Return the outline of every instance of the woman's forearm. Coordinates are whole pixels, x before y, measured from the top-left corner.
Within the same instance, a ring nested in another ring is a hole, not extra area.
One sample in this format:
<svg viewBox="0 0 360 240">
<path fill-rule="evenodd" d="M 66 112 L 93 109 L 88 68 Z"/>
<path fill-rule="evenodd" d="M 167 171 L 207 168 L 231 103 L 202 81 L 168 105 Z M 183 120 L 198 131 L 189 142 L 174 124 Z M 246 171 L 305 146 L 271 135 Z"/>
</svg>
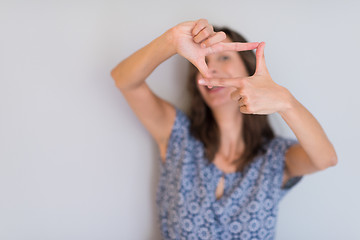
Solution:
<svg viewBox="0 0 360 240">
<path fill-rule="evenodd" d="M 127 58 L 121 62 L 111 71 L 111 75 L 115 82 L 117 87 L 124 90 L 135 88 L 143 83 L 145 80 L 157 66 L 170 57 L 176 53 L 176 51 L 172 43 L 171 29 L 154 40 L 144 47 L 140 49 Z"/>
<path fill-rule="evenodd" d="M 281 116 L 295 134 L 300 144 L 311 160 L 314 165 L 319 169 L 324 169 L 337 163 L 337 156 L 335 150 L 318 121 L 315 118 L 303 105 L 292 96 L 289 91 L 290 97 L 290 103 L 287 109 L 278 113 L 281 115 Z"/>
</svg>

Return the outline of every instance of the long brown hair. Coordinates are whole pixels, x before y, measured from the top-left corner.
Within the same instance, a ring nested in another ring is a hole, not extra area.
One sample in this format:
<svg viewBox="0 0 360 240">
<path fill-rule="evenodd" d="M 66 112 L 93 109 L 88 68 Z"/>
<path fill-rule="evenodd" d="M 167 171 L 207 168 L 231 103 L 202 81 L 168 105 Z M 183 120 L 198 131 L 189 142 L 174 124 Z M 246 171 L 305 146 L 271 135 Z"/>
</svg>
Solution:
<svg viewBox="0 0 360 240">
<path fill-rule="evenodd" d="M 196 85 L 196 77 L 198 70 L 190 62 L 190 67 L 188 79 L 188 88 L 191 100 L 190 101 L 189 117 L 191 123 L 190 130 L 193 135 L 204 144 L 205 150 L 205 154 L 209 161 L 212 162 L 219 148 L 220 142 L 220 136 L 219 129 L 212 112 L 203 99 Z M 255 157 L 263 152 L 262 146 L 274 137 L 274 133 L 268 121 L 267 115 L 261 115 L 243 114 L 242 137 L 246 146 L 240 158 L 235 161 L 237 171 L 242 171 L 253 159 Z M 255 73 L 256 63 L 256 58 L 253 51 L 238 51 L 239 54 L 244 63 L 250 77 Z M 245 38 L 238 33 L 229 28 L 225 27 L 223 28 L 214 28 L 215 32 L 224 31 L 227 36 L 231 40 L 235 42 L 248 42 Z"/>
</svg>

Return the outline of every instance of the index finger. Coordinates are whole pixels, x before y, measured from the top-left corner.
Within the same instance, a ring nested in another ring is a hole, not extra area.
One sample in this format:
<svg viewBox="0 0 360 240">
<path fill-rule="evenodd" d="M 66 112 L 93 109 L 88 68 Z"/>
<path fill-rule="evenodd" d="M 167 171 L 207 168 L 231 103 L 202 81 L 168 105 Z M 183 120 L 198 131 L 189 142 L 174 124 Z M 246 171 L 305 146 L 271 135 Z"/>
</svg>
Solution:
<svg viewBox="0 0 360 240">
<path fill-rule="evenodd" d="M 257 48 L 259 44 L 258 42 L 245 43 L 235 42 L 227 43 L 221 42 L 219 43 L 214 45 L 210 47 L 209 48 L 209 54 L 225 51 L 243 51 L 252 50 Z"/>
<path fill-rule="evenodd" d="M 241 84 L 242 83 L 240 83 L 243 78 L 202 78 L 198 80 L 198 83 L 201 85 L 215 86 L 226 87 L 234 87 L 239 88 Z"/>
</svg>

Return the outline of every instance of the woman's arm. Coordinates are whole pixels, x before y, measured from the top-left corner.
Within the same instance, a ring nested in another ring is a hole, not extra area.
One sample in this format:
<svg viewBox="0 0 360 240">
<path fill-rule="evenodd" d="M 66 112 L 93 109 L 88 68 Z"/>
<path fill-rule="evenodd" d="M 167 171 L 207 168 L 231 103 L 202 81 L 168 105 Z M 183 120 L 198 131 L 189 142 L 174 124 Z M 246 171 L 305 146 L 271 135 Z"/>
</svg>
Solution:
<svg viewBox="0 0 360 240">
<path fill-rule="evenodd" d="M 161 155 L 164 160 L 165 156 L 165 147 L 167 139 L 170 134 L 173 121 L 175 117 L 175 109 L 168 103 L 154 94 L 147 85 L 145 81 L 154 69 L 164 61 L 176 53 L 175 47 L 171 44 L 171 36 L 169 31 L 168 31 L 157 38 L 150 43 L 133 54 L 121 62 L 111 71 L 111 75 L 114 80 L 116 85 L 120 90 L 130 106 L 139 119 L 144 125 L 159 145 Z"/>
<path fill-rule="evenodd" d="M 214 32 L 212 27 L 204 18 L 196 21 L 191 21 L 182 23 L 170 29 L 147 45 L 130 56 L 117 65 L 111 72 L 111 76 L 135 113 L 157 142 L 159 146 L 162 158 L 165 159 L 167 142 L 170 135 L 175 115 L 175 110 L 172 105 L 157 96 L 153 93 L 145 82 L 146 79 L 157 66 L 170 57 L 177 53 L 187 59 L 197 67 L 203 76 L 210 76 L 205 60 L 205 56 L 212 53 L 221 51 L 234 50 L 238 51 L 255 49 L 259 43 L 222 43 L 226 36 L 224 32 Z"/>
<path fill-rule="evenodd" d="M 289 148 L 285 157 L 285 164 L 284 183 L 293 176 L 300 176 L 322 170 L 335 165 L 337 161 L 336 153 L 333 147 L 319 123 L 305 107 L 299 102 L 294 97 L 287 89 L 275 83 L 272 79 L 267 69 L 265 62 L 264 51 L 265 43 L 260 43 L 256 52 L 256 71 L 254 76 L 228 79 L 200 79 L 198 84 L 217 86 L 222 86 L 235 87 L 236 89 L 231 95 L 232 99 L 238 102 L 240 111 L 247 114 L 270 114 L 275 112 L 279 113 L 295 134 L 300 144 L 295 145 Z"/>
<path fill-rule="evenodd" d="M 176 53 L 176 49 L 172 43 L 172 37 L 170 31 L 167 31 L 144 47 L 137 51 L 127 58 L 121 62 L 111 71 L 111 75 L 115 81 L 116 85 L 122 92 L 135 89 L 144 83 L 145 79 L 149 76 L 154 69 L 164 61 L 169 58 Z"/>
<path fill-rule="evenodd" d="M 183 56 L 193 63 L 205 74 L 207 70 L 205 63 L 205 48 L 200 46 L 200 44 L 207 44 L 207 48 L 223 40 L 220 33 L 214 33 L 212 27 L 206 20 L 200 19 L 201 20 L 182 23 L 170 29 L 147 45 L 136 52 L 121 62 L 111 71 L 111 75 L 114 80 L 116 85 L 121 91 L 131 108 L 156 141 L 159 147 L 162 159 L 165 160 L 167 142 L 170 135 L 175 116 L 175 110 L 172 105 L 155 95 L 148 86 L 145 81 L 152 71 L 164 61 L 177 53 Z"/>
<path fill-rule="evenodd" d="M 287 91 L 289 95 L 288 107 L 278 112 L 284 120 L 295 134 L 300 144 L 295 145 L 289 148 L 285 156 L 286 172 L 287 176 L 285 176 L 284 182 L 294 176 L 300 176 L 322 170 L 337 164 L 337 156 L 334 147 L 328 139 L 324 131 L 319 123 L 311 113 L 299 102 L 295 99 L 289 91 Z"/>
</svg>

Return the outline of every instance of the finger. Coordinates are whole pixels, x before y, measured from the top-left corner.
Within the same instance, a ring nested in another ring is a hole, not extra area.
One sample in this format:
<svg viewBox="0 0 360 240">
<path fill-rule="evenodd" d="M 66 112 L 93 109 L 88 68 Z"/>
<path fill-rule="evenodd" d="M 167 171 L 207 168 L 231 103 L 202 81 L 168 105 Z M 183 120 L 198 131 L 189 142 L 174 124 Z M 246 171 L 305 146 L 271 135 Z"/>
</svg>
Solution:
<svg viewBox="0 0 360 240">
<path fill-rule="evenodd" d="M 226 40 L 226 35 L 225 33 L 221 31 L 222 32 L 216 32 L 215 34 L 211 36 L 207 39 L 200 45 L 203 47 L 209 47 L 224 40 L 225 38 Z"/>
<path fill-rule="evenodd" d="M 246 79 L 244 78 L 201 78 L 203 79 L 199 79 L 198 82 L 201 85 L 209 85 L 214 86 L 231 87 L 240 88 L 242 84 L 241 82 Z"/>
<path fill-rule="evenodd" d="M 258 47 L 259 43 L 255 42 L 247 43 L 234 42 L 230 43 L 225 43 L 221 42 L 219 43 L 214 45 L 210 47 L 209 48 L 209 54 L 225 51 L 244 51 L 256 49 Z"/>
<path fill-rule="evenodd" d="M 241 108 L 245 106 L 246 107 L 248 106 L 240 100 L 239 99 L 238 104 L 239 108 Z M 247 108 L 246 109 L 247 111 Z"/>
<path fill-rule="evenodd" d="M 261 42 L 257 48 L 256 53 L 256 73 L 262 73 L 267 71 L 267 67 L 266 66 L 264 52 L 265 42 Z"/>
<path fill-rule="evenodd" d="M 243 97 L 239 94 L 239 90 L 237 89 L 238 90 L 233 91 L 230 96 L 233 101 L 239 102 L 242 98 Z"/>
<path fill-rule="evenodd" d="M 208 25 L 198 33 L 193 39 L 195 43 L 199 43 L 205 40 L 209 37 L 213 35 L 214 35 L 213 27 L 210 25 Z"/>
<path fill-rule="evenodd" d="M 205 19 L 200 19 L 198 20 L 197 20 L 195 25 L 192 31 L 192 35 L 194 36 L 198 35 L 200 31 L 206 27 L 208 25 L 209 25 L 208 21 Z"/>
<path fill-rule="evenodd" d="M 211 78 L 211 74 L 209 69 L 205 61 L 205 59 L 201 60 L 194 62 L 195 67 L 199 70 L 200 74 L 205 78 Z"/>
<path fill-rule="evenodd" d="M 252 112 L 248 110 L 247 105 L 242 105 L 239 107 L 240 111 L 241 112 L 245 114 L 255 114 L 253 113 Z"/>
</svg>

